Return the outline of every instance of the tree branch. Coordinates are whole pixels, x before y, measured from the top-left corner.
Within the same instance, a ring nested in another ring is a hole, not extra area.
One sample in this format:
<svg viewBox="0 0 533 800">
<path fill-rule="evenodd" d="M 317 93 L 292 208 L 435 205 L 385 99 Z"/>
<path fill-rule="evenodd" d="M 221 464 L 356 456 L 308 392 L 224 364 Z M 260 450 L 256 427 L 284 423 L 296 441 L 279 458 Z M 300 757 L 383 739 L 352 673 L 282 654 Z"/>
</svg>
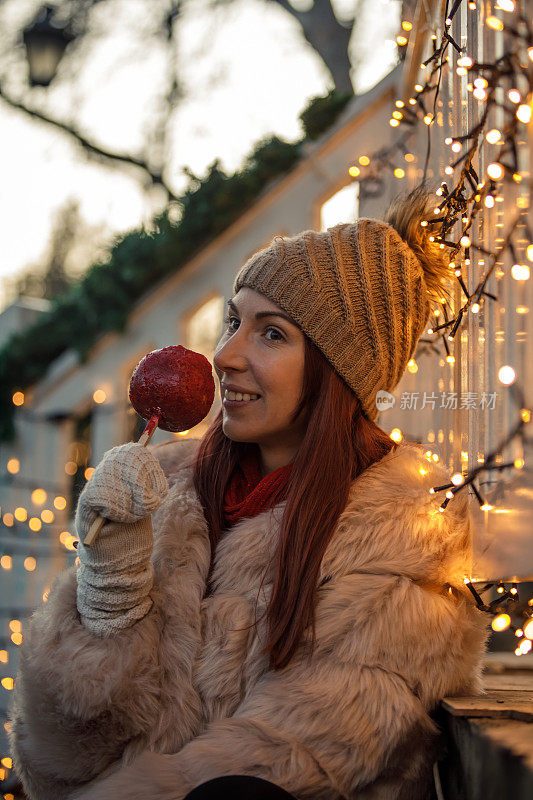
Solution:
<svg viewBox="0 0 533 800">
<path fill-rule="evenodd" d="M 22 111 L 29 116 L 42 121 L 68 134 L 80 144 L 90 156 L 97 156 L 113 162 L 118 162 L 136 166 L 143 170 L 149 177 L 153 185 L 161 185 L 167 193 L 169 200 L 177 201 L 177 197 L 166 183 L 160 172 L 154 172 L 143 159 L 139 159 L 134 157 L 110 152 L 91 142 L 78 131 L 66 123 L 56 120 L 37 110 L 29 108 L 22 103 L 9 96 L 0 84 L 0 97 L 11 107 Z"/>
<path fill-rule="evenodd" d="M 292 6 L 289 0 L 271 0 L 289 13 L 299 22 L 305 39 L 322 59 L 332 75 L 335 87 L 339 91 L 353 91 L 350 75 L 350 60 L 348 54 L 348 47 L 353 26 L 355 22 L 355 16 L 344 22 L 339 21 L 335 15 L 330 0 L 314 0 L 313 6 L 305 11 L 301 11 Z"/>
</svg>

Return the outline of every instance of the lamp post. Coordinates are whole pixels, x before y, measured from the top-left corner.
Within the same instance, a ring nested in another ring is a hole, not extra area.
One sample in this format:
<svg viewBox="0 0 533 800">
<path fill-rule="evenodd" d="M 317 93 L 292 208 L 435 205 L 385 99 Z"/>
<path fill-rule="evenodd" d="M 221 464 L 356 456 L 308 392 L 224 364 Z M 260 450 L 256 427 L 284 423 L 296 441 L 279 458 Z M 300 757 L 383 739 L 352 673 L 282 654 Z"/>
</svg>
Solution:
<svg viewBox="0 0 533 800">
<path fill-rule="evenodd" d="M 49 86 L 56 74 L 57 69 L 67 47 L 76 37 L 67 25 L 59 26 L 51 22 L 55 10 L 52 6 L 44 5 L 39 10 L 34 19 L 23 31 L 23 39 L 26 50 L 27 59 L 29 66 L 29 82 L 31 86 Z"/>
</svg>

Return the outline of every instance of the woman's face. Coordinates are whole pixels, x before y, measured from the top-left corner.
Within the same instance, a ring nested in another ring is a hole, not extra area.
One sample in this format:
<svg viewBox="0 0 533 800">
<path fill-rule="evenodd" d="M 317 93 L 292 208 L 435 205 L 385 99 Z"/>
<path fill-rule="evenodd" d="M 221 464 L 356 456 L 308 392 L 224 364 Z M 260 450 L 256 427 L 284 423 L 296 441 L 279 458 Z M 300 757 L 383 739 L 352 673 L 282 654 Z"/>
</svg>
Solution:
<svg viewBox="0 0 533 800">
<path fill-rule="evenodd" d="M 215 351 L 214 360 L 215 371 L 220 381 L 223 416 L 223 432 L 233 441 L 259 443 L 265 466 L 270 470 L 289 463 L 297 452 L 305 431 L 303 411 L 296 423 L 290 421 L 301 397 L 304 369 L 304 334 L 294 323 L 275 314 L 284 312 L 278 305 L 249 287 L 242 287 L 232 299 L 226 310 L 225 330 Z M 248 392 L 261 395 L 257 400 L 230 407 L 225 400 L 225 384 L 233 384 Z M 256 314 L 266 313 L 270 315 L 256 319 Z"/>
</svg>

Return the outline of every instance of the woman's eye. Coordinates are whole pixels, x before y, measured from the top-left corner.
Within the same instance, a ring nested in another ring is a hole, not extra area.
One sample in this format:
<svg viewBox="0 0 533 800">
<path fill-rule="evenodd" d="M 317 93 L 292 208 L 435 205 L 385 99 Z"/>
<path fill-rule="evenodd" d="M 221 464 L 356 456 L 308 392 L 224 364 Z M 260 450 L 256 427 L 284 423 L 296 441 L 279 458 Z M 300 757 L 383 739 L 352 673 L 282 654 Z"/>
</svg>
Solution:
<svg viewBox="0 0 533 800">
<path fill-rule="evenodd" d="M 264 331 L 273 331 L 279 339 L 275 339 L 271 341 L 279 341 L 284 340 L 284 336 L 274 327 L 268 326 Z M 236 329 L 231 327 L 231 323 L 234 319 L 238 321 L 238 318 L 231 316 L 226 316 L 224 321 L 228 326 L 228 330 L 234 331 Z"/>
</svg>

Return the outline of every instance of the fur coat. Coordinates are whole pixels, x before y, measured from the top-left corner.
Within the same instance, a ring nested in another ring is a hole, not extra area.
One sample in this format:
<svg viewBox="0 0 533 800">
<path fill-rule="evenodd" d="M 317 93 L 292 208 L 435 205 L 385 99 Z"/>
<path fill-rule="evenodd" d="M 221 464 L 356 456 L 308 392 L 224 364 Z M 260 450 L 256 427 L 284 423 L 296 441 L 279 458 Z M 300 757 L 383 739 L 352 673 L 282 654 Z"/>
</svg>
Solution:
<svg viewBox="0 0 533 800">
<path fill-rule="evenodd" d="M 233 525 L 217 545 L 212 594 L 204 598 L 209 561 L 208 529 L 193 483 L 191 461 L 198 440 L 187 440 L 154 447 L 169 482 L 170 494 L 152 518 L 154 531 L 152 609 L 140 622 L 102 640 L 83 627 L 76 606 L 76 566 L 57 575 L 46 602 L 33 615 L 23 644 L 10 713 L 10 740 L 15 767 L 31 800 L 182 800 L 191 789 L 212 778 L 232 774 L 254 775 L 275 782 L 302 800 L 428 800 L 439 731 L 430 713 L 445 695 L 483 693 L 482 666 L 489 631 L 487 615 L 477 608 L 462 580 L 471 565 L 471 525 L 466 491 L 458 494 L 443 512 L 437 512 L 443 494 L 430 494 L 428 488 L 448 482 L 447 471 L 427 458 L 421 445 L 404 443 L 364 471 L 351 485 L 349 499 L 323 557 L 317 590 L 315 651 L 303 648 L 312 636 L 307 629 L 293 660 L 281 671 L 268 670 L 268 656 L 260 654 L 266 632 L 266 619 L 253 628 L 255 603 L 257 619 L 263 617 L 273 584 L 270 570 L 259 593 L 260 582 L 274 548 L 284 504 Z"/>
</svg>

